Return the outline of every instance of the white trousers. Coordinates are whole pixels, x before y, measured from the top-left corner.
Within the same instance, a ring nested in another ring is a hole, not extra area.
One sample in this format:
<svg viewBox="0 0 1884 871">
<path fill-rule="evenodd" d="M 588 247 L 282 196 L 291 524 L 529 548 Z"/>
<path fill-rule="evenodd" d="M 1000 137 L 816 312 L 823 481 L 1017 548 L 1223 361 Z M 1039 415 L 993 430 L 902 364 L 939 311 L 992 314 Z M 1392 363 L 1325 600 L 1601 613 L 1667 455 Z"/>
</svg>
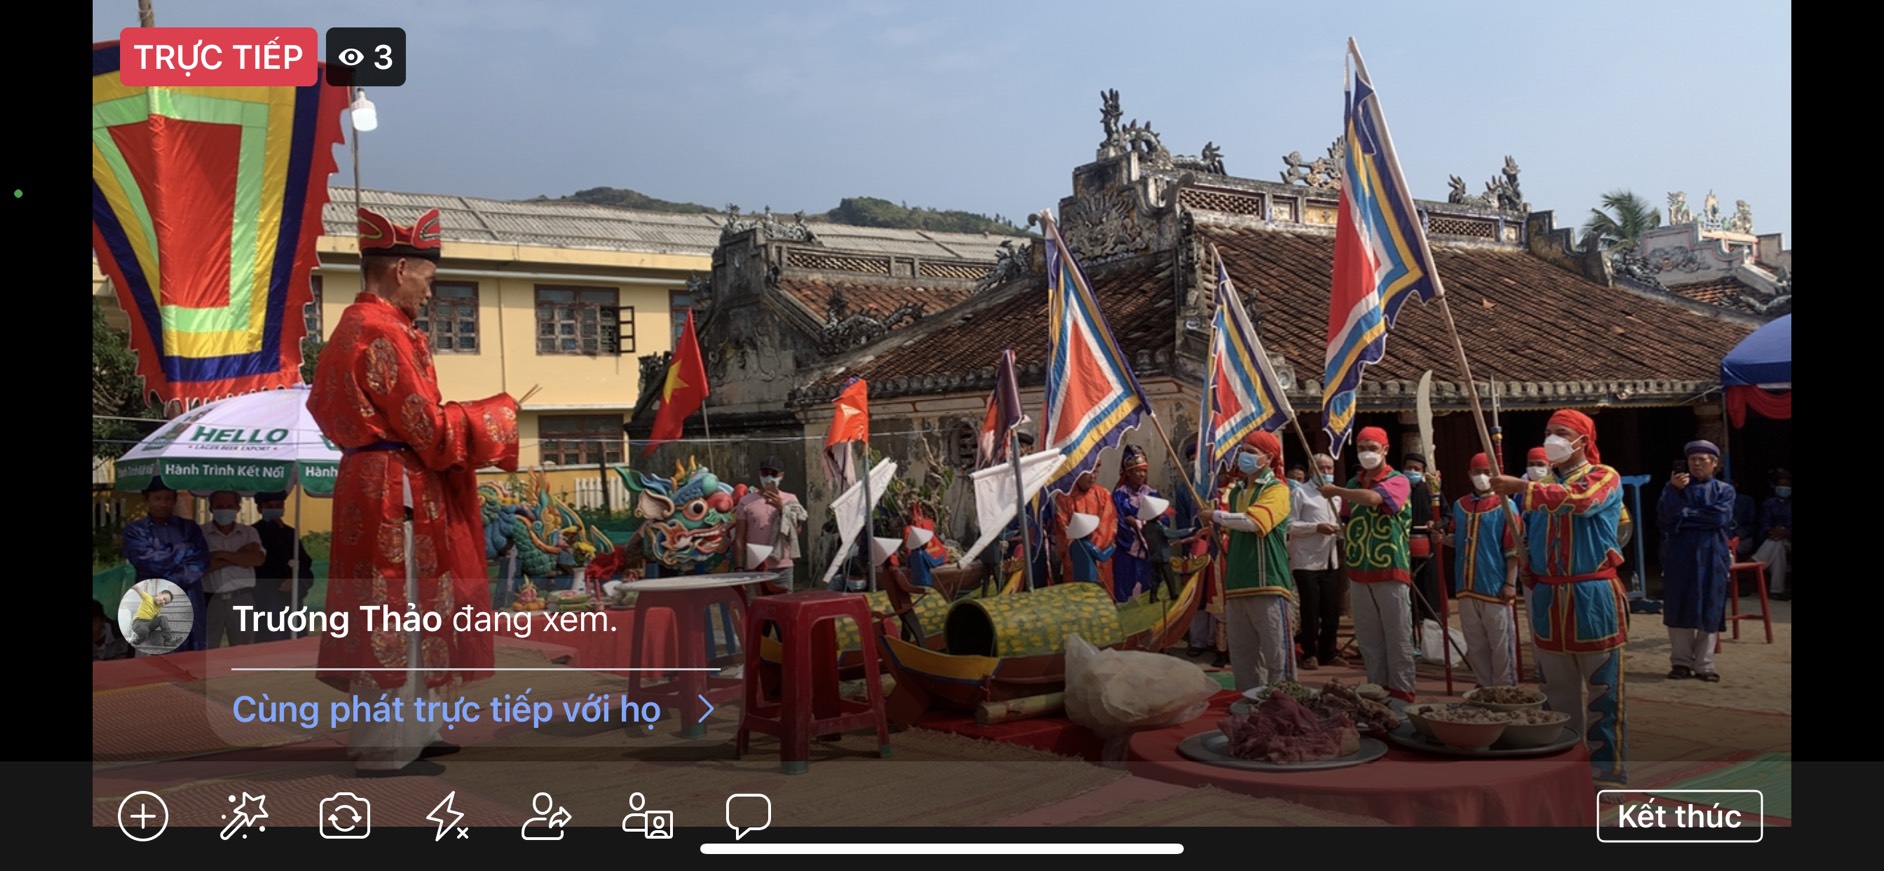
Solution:
<svg viewBox="0 0 1884 871">
<path fill-rule="evenodd" d="M 348 756 L 358 770 L 399 770 L 418 759 L 422 750 L 440 737 L 438 722 L 421 723 L 413 713 L 421 698 L 431 701 L 445 701 L 438 690 L 421 691 L 422 680 L 413 680 L 410 675 L 404 686 L 388 695 L 402 700 L 403 722 L 376 723 L 368 722 L 353 724 L 349 731 Z M 370 704 L 377 702 L 384 691 L 371 681 L 357 679 L 352 689 L 357 697 Z"/>
<path fill-rule="evenodd" d="M 1677 667 L 1688 667 L 1697 674 L 1710 674 L 1715 672 L 1714 651 L 1719 634 L 1697 630 L 1669 627 L 1668 631 L 1671 644 L 1671 665 Z"/>
<path fill-rule="evenodd" d="M 1412 637 L 1410 593 L 1407 585 L 1393 582 L 1351 584 L 1351 607 L 1357 645 L 1363 658 L 1368 681 L 1412 699 L 1415 690 L 1415 661 Z"/>
<path fill-rule="evenodd" d="M 1767 539 L 1754 553 L 1752 559 L 1765 564 L 1765 571 L 1768 581 L 1769 593 L 1785 593 L 1790 551 L 1790 540 L 1781 540 Z"/>
<path fill-rule="evenodd" d="M 1244 596 L 1227 599 L 1225 617 L 1232 670 L 1238 692 L 1267 686 L 1286 679 L 1293 679 L 1292 635 L 1289 614 L 1291 603 L 1283 596 Z"/>
<path fill-rule="evenodd" d="M 1513 607 L 1507 604 L 1463 598 L 1455 601 L 1460 611 L 1463 631 L 1466 637 L 1466 659 L 1479 687 L 1517 685 L 1514 662 L 1515 644 L 1512 621 Z"/>
</svg>

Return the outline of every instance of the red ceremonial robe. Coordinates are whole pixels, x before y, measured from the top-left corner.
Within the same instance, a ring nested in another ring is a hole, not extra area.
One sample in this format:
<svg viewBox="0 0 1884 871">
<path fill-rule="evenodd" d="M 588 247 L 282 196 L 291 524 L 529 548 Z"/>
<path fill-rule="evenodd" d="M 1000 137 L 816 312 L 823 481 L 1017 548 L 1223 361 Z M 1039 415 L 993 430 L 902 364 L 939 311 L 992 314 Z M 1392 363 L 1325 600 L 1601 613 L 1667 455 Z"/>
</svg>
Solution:
<svg viewBox="0 0 1884 871">
<path fill-rule="evenodd" d="M 360 670 L 407 667 L 406 633 L 386 630 L 376 613 L 373 632 L 368 632 L 365 608 L 385 606 L 401 616 L 407 612 L 402 474 L 410 482 L 413 511 L 413 557 L 420 596 L 418 611 L 440 614 L 441 630 L 423 633 L 421 648 L 428 690 L 486 678 L 495 663 L 491 633 L 455 633 L 452 616 L 468 604 L 477 613 L 491 609 L 476 471 L 490 465 L 514 471 L 518 460 L 517 402 L 506 394 L 468 403 L 442 403 L 427 337 L 406 314 L 374 293 L 364 292 L 345 311 L 319 359 L 309 402 L 310 412 L 328 438 L 343 450 L 333 501 L 333 530 L 326 609 L 349 612 L 347 637 L 321 636 L 318 678 L 345 692 L 364 679 L 387 691 L 405 685 L 407 672 Z"/>
</svg>

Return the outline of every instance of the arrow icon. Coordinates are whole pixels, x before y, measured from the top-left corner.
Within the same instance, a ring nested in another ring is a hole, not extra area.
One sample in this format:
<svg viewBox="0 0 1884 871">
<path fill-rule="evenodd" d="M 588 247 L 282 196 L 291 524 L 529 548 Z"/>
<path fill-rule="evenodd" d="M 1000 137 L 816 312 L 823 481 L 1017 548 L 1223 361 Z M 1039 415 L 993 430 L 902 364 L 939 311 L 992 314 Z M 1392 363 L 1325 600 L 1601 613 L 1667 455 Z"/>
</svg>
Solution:
<svg viewBox="0 0 1884 871">
<path fill-rule="evenodd" d="M 440 841 L 463 819 L 464 815 L 453 808 L 452 803 L 455 798 L 455 790 L 445 797 L 426 819 L 438 823 L 439 828 L 435 838 L 435 842 Z"/>
<path fill-rule="evenodd" d="M 566 808 L 559 807 L 556 812 L 549 818 L 548 825 L 552 828 L 558 828 L 566 825 L 573 817 Z"/>
<path fill-rule="evenodd" d="M 703 695 L 696 695 L 707 707 L 707 711 L 701 716 L 697 722 L 702 723 L 708 718 L 715 709 L 709 700 Z"/>
</svg>

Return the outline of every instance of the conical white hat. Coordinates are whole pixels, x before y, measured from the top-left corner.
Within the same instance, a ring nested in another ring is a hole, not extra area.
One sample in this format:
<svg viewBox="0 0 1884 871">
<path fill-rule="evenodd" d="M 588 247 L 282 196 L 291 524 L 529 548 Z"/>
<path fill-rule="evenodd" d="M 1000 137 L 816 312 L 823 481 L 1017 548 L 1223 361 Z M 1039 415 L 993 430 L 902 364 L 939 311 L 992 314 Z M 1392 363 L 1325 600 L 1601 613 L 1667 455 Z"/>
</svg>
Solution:
<svg viewBox="0 0 1884 871">
<path fill-rule="evenodd" d="M 872 537 L 872 551 L 874 563 L 883 564 L 897 551 L 901 544 L 897 539 L 884 537 Z"/>
<path fill-rule="evenodd" d="M 1067 533 L 1070 539 L 1075 540 L 1084 539 L 1095 531 L 1099 524 L 1099 518 L 1095 515 L 1076 513 L 1071 518 L 1068 524 Z"/>
<path fill-rule="evenodd" d="M 748 565 L 755 568 L 763 564 L 773 551 L 773 547 L 766 545 L 747 543 Z"/>
<path fill-rule="evenodd" d="M 1137 515 L 1139 520 L 1148 522 L 1163 516 L 1170 506 L 1170 501 L 1148 495 L 1141 498 Z"/>
<path fill-rule="evenodd" d="M 934 537 L 934 533 L 929 530 L 914 526 L 907 528 L 904 544 L 908 549 L 913 550 L 924 548 Z"/>
</svg>

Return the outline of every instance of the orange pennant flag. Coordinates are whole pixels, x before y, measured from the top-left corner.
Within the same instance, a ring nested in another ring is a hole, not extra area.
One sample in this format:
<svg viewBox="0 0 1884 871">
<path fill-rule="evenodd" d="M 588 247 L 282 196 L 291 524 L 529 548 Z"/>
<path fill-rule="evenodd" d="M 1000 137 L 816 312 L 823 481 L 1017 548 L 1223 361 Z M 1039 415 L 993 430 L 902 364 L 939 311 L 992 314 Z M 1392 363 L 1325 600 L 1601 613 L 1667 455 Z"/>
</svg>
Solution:
<svg viewBox="0 0 1884 871">
<path fill-rule="evenodd" d="M 836 408 L 825 443 L 826 448 L 853 441 L 868 441 L 869 420 L 868 411 L 867 382 L 860 378 L 852 378 L 834 401 Z"/>
</svg>

